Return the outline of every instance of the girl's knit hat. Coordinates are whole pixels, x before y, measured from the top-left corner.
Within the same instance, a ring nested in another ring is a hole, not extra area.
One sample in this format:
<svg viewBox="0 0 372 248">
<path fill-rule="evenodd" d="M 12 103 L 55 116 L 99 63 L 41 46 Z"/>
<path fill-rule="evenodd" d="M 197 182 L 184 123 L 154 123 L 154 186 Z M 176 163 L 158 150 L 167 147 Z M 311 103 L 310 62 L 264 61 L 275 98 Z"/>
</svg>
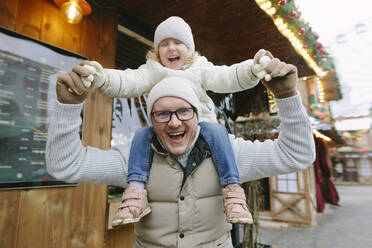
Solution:
<svg viewBox="0 0 372 248">
<path fill-rule="evenodd" d="M 193 38 L 193 35 L 190 27 L 181 17 L 175 16 L 171 16 L 162 22 L 158 25 L 155 31 L 154 38 L 154 45 L 155 49 L 158 49 L 159 43 L 163 40 L 169 38 L 173 38 L 178 40 L 182 42 L 193 52 L 195 52 L 195 46 Z"/>
<path fill-rule="evenodd" d="M 198 91 L 194 84 L 189 80 L 184 78 L 178 77 L 167 77 L 162 80 L 153 87 L 148 95 L 147 102 L 146 100 L 147 108 L 147 115 L 151 123 L 151 114 L 154 103 L 161 97 L 177 97 L 182 99 L 186 101 L 192 105 L 196 110 L 199 119 L 201 112 L 201 107 L 199 95 Z"/>
</svg>

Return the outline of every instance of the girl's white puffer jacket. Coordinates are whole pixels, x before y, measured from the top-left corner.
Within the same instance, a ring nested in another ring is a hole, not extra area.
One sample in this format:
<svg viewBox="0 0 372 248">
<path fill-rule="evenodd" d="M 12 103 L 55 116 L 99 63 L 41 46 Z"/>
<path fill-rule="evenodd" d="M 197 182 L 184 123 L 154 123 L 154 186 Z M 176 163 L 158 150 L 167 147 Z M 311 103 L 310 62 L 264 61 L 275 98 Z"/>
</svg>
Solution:
<svg viewBox="0 0 372 248">
<path fill-rule="evenodd" d="M 202 106 L 202 113 L 200 117 L 200 121 L 207 121 L 216 122 L 216 116 L 214 111 L 215 107 L 213 102 L 206 92 L 208 90 L 217 93 L 231 93 L 251 88 L 257 85 L 259 81 L 252 73 L 253 60 L 248 60 L 229 66 L 218 66 L 214 65 L 202 56 L 198 56 L 190 66 L 182 70 L 175 70 L 164 67 L 158 62 L 151 60 L 147 60 L 146 64 L 141 65 L 138 69 L 114 70 L 116 69 L 103 69 L 106 76 L 106 80 L 104 84 L 100 89 L 103 94 L 107 96 L 124 98 L 137 97 L 149 92 L 154 85 L 166 77 L 173 76 L 186 78 L 194 82 L 199 90 L 200 99 Z"/>
</svg>

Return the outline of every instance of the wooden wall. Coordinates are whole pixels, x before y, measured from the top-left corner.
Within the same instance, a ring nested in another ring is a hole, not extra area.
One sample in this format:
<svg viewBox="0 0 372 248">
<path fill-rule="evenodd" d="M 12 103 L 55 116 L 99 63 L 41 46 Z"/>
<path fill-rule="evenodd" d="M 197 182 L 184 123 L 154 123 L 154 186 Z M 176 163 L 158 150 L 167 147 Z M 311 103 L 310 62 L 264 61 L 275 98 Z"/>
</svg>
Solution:
<svg viewBox="0 0 372 248">
<path fill-rule="evenodd" d="M 81 184 L 76 187 L 5 191 L 0 191 L 0 247 L 105 247 L 105 237 L 110 239 L 110 234 L 106 232 L 107 186 Z M 82 22 L 76 25 L 72 25 L 64 22 L 59 15 L 59 10 L 54 4 L 52 0 L 0 0 L 0 26 L 10 29 L 34 38 L 88 57 L 92 60 L 100 61 L 104 67 L 114 67 L 117 23 L 116 17 L 102 9 L 93 7 L 93 11 L 91 15 L 84 17 Z M 83 137 L 83 143 L 105 149 L 110 146 L 112 109 L 112 99 L 106 98 L 95 92 L 86 104 Z"/>
</svg>

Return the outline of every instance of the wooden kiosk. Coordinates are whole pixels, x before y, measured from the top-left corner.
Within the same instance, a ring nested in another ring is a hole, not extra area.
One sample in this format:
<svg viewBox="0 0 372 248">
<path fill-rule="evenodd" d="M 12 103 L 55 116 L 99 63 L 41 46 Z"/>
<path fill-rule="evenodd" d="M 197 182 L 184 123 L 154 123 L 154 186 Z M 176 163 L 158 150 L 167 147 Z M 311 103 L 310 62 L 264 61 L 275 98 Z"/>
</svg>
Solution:
<svg viewBox="0 0 372 248">
<path fill-rule="evenodd" d="M 305 226 L 311 226 L 317 217 L 316 183 L 315 172 L 315 165 L 313 164 L 306 169 L 293 174 L 275 176 L 260 182 L 264 185 L 264 199 L 265 205 L 260 213 L 260 221 L 264 222 L 270 221 Z M 330 87 L 325 94 L 326 99 L 325 103 L 320 103 L 318 99 L 319 91 L 319 83 L 315 76 L 300 79 L 298 85 L 298 90 L 300 94 L 305 108 L 314 121 L 314 129 L 318 126 L 325 127 L 331 127 L 330 123 L 331 121 L 330 114 L 327 108 L 327 100 L 336 100 L 339 96 L 337 92 L 337 86 L 335 81 L 329 78 L 334 78 L 334 71 L 324 79 L 329 81 L 327 87 Z M 251 140 L 258 139 L 260 140 L 276 138 L 279 131 L 278 127 L 280 123 L 276 117 L 275 102 L 270 94 L 268 96 L 268 106 L 266 109 L 267 113 L 262 112 L 255 116 L 237 119 L 236 124 L 236 133 L 241 136 Z M 319 111 L 322 107 L 323 111 Z"/>
<path fill-rule="evenodd" d="M 0 26 L 37 40 L 100 62 L 104 67 L 111 68 L 119 67 L 127 68 L 125 64 L 118 64 L 119 58 L 132 56 L 134 58 L 144 55 L 133 49 L 124 54 L 120 53 L 128 46 L 129 38 L 140 40 L 145 43 L 152 40 L 152 33 L 159 22 L 171 15 L 183 16 L 193 28 L 193 33 L 196 38 L 198 50 L 216 64 L 233 64 L 252 57 L 261 48 L 268 49 L 277 57 L 289 63 L 296 64 L 300 76 L 307 76 L 315 74 L 305 61 L 275 27 L 272 21 L 257 5 L 254 1 L 213 2 L 195 1 L 191 5 L 189 1 L 164 1 L 150 4 L 146 0 L 134 1 L 119 1 L 99 0 L 89 1 L 92 5 L 92 13 L 84 17 L 80 23 L 74 25 L 64 22 L 60 16 L 60 11 L 52 0 L 0 0 Z M 122 247 L 131 247 L 134 241 L 132 225 L 108 231 L 108 216 L 109 210 L 108 187 L 101 185 L 79 184 L 75 186 L 66 187 L 0 190 L 0 247 Z M 106 149 L 111 145 L 112 130 L 113 99 L 104 97 L 96 90 L 85 104 L 83 133 L 82 134 L 83 144 Z M 295 220 L 285 211 L 295 208 L 301 221 L 309 221 L 312 213 L 309 206 L 306 210 L 296 210 L 307 206 L 303 199 L 310 201 L 310 184 L 311 172 L 297 175 L 297 191 L 284 196 L 279 191 L 279 185 L 272 188 L 275 213 L 274 218 Z M 130 29 L 146 26 L 147 33 L 138 31 L 139 35 L 122 28 L 118 24 Z M 285 205 L 282 199 L 288 198 Z M 221 15 L 214 14 L 222 10 Z M 307 197 L 303 191 L 309 192 Z M 126 32 L 125 39 L 122 32 Z"/>
<path fill-rule="evenodd" d="M 311 226 L 317 216 L 317 208 L 315 183 L 314 166 L 312 164 L 304 170 L 297 172 L 268 178 L 268 180 L 260 180 L 261 184 L 263 187 L 263 194 L 262 198 L 264 203 L 261 209 L 259 217 L 263 224 L 268 221 L 299 225 L 304 226 Z M 271 134 L 271 138 L 275 138 L 276 134 Z"/>
<path fill-rule="evenodd" d="M 337 148 L 335 152 L 332 157 L 333 163 L 333 175 L 335 182 L 340 183 L 351 183 L 372 185 L 372 130 L 361 130 L 349 135 L 352 141 L 352 146 L 345 146 Z"/>
<path fill-rule="evenodd" d="M 317 217 L 317 212 L 315 182 L 313 165 L 308 168 L 299 172 L 286 175 L 282 175 L 270 178 L 270 198 L 271 210 L 269 214 L 262 212 L 263 220 L 270 219 L 274 221 L 305 225 L 310 227 Z"/>
</svg>

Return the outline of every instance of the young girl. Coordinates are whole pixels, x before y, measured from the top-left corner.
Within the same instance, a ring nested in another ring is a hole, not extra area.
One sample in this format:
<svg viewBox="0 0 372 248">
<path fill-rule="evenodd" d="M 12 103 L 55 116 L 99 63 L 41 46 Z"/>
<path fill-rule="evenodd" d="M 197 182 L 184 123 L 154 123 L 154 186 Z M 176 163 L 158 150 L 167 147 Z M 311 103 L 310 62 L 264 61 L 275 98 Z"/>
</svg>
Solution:
<svg viewBox="0 0 372 248">
<path fill-rule="evenodd" d="M 248 60 L 229 66 L 215 66 L 204 57 L 195 52 L 195 47 L 191 28 L 181 17 L 171 16 L 157 26 L 154 36 L 154 50 L 149 51 L 147 55 L 147 63 L 134 70 L 129 69 L 123 70 L 103 69 L 101 65 L 94 61 L 88 63 L 83 66 L 92 73 L 89 77 L 81 77 L 88 87 L 90 82 L 94 78 L 96 85 L 104 95 L 115 97 L 137 97 L 149 92 L 154 85 L 164 78 L 171 76 L 184 77 L 194 82 L 199 92 L 202 109 L 200 119 L 200 133 L 207 142 L 211 151 L 211 155 L 220 178 L 220 182 L 223 188 L 223 197 L 227 221 L 231 223 L 252 223 L 252 217 L 245 202 L 234 199 L 235 194 L 244 195 L 244 191 L 240 185 L 240 180 L 230 141 L 226 129 L 217 123 L 214 103 L 206 93 L 207 89 L 217 93 L 230 93 L 244 90 L 254 87 L 264 77 L 269 80 L 265 71 L 265 66 L 272 58 L 270 53 L 262 49 L 256 54 L 253 60 Z M 147 201 L 147 193 L 144 189 L 148 179 L 153 153 L 151 146 L 153 135 L 153 128 L 143 128 L 136 133 L 132 143 L 129 161 L 128 176 L 128 186 L 123 195 L 123 203 L 112 223 L 113 226 L 137 222 L 151 211 Z"/>
</svg>

